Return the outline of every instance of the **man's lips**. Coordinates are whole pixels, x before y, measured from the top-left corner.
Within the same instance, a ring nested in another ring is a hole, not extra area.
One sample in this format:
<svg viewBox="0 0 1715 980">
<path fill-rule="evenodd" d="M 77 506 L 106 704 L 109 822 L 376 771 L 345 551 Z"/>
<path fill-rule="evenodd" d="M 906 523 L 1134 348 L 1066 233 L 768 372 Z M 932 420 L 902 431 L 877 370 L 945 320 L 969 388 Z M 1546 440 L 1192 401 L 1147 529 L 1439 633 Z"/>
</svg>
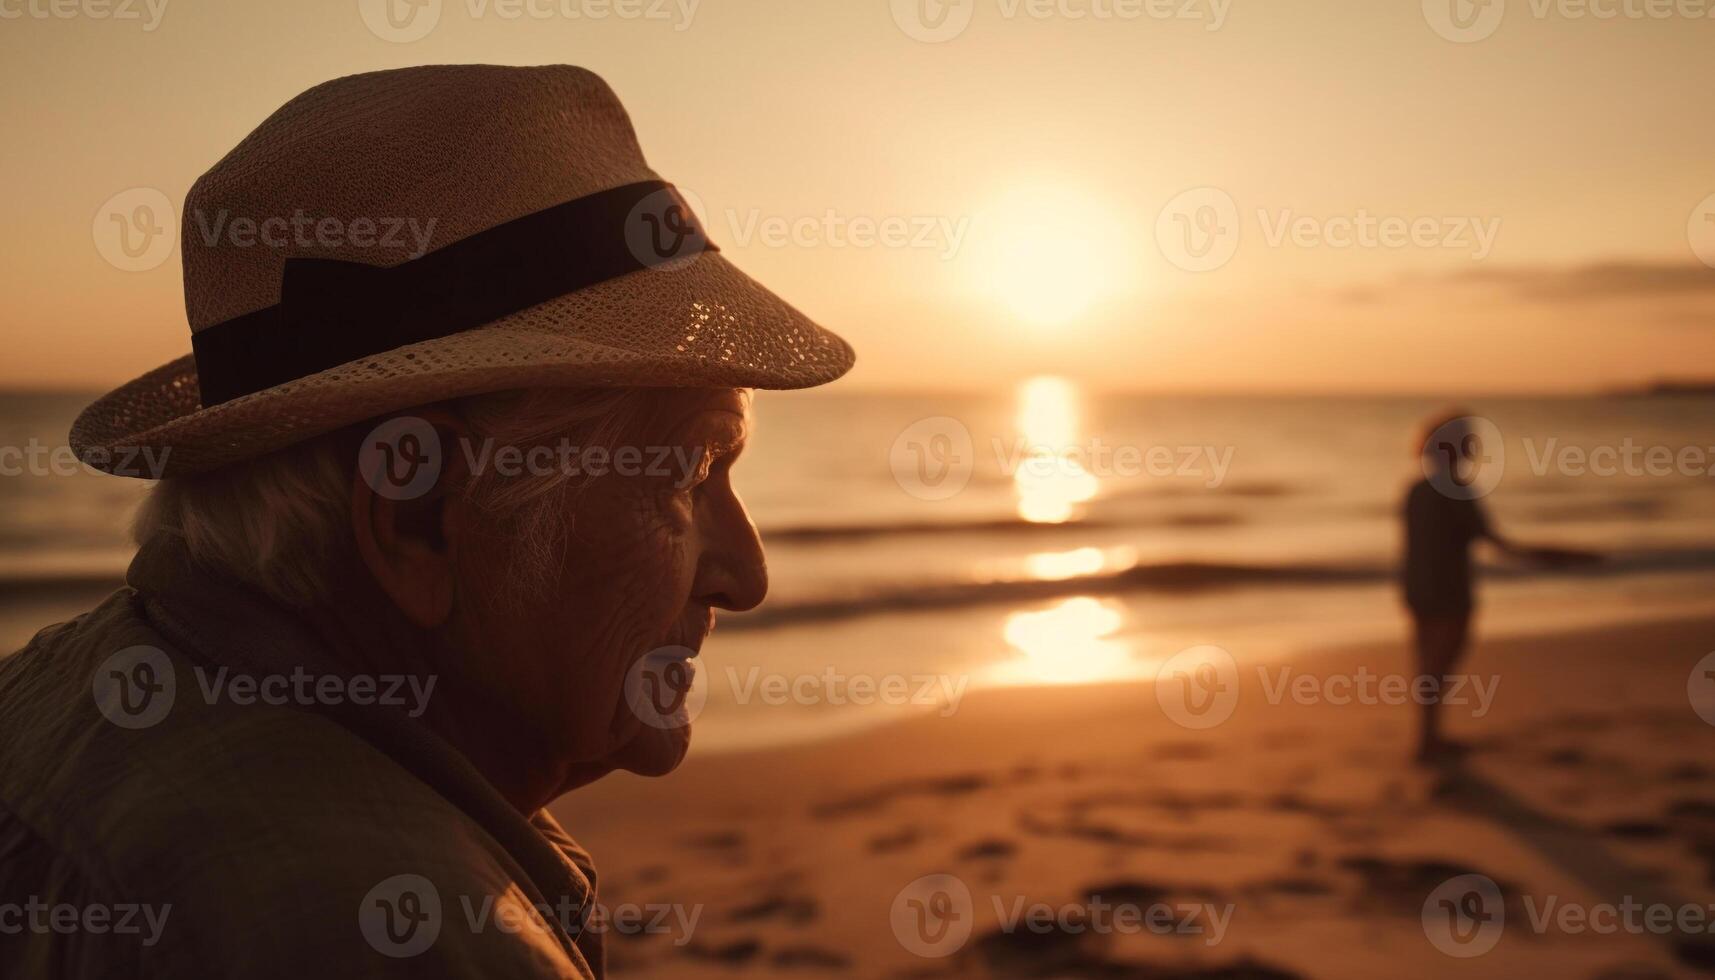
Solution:
<svg viewBox="0 0 1715 980">
<path fill-rule="evenodd" d="M 693 651 L 689 656 L 693 658 L 700 654 L 701 647 L 708 635 L 712 633 L 715 625 L 716 617 L 713 609 L 709 609 L 701 620 L 688 623 L 682 628 L 680 642 L 674 644 Z"/>
</svg>

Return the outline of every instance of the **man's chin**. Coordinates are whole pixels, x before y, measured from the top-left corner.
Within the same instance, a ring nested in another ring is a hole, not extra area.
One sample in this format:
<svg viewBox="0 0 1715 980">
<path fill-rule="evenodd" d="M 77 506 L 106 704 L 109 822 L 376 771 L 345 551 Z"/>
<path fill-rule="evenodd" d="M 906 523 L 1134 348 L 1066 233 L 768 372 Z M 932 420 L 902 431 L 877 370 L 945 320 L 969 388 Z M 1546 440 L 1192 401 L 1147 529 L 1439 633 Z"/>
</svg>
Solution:
<svg viewBox="0 0 1715 980">
<path fill-rule="evenodd" d="M 688 751 L 691 736 L 690 725 L 681 728 L 667 729 L 644 728 L 615 755 L 613 761 L 617 768 L 639 775 L 652 777 L 666 775 L 677 768 Z"/>
</svg>

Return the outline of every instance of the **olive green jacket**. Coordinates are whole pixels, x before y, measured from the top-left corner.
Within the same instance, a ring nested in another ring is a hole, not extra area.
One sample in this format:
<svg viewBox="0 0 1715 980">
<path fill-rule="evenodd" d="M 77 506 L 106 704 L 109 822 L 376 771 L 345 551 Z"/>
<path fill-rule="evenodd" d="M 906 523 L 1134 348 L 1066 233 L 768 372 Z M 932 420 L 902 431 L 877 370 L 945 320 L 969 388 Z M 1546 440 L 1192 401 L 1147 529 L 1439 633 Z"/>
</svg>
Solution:
<svg viewBox="0 0 1715 980">
<path fill-rule="evenodd" d="M 601 936 L 588 917 L 595 906 L 595 877 L 588 857 L 545 811 L 522 817 L 454 749 L 409 714 L 408 687 L 380 677 L 371 687 L 343 673 L 299 622 L 260 596 L 194 567 L 177 544 L 156 542 L 140 551 L 123 588 L 86 615 L 43 631 L 22 651 L 0 661 L 0 977 L 300 978 L 389 977 L 601 977 Z"/>
</svg>

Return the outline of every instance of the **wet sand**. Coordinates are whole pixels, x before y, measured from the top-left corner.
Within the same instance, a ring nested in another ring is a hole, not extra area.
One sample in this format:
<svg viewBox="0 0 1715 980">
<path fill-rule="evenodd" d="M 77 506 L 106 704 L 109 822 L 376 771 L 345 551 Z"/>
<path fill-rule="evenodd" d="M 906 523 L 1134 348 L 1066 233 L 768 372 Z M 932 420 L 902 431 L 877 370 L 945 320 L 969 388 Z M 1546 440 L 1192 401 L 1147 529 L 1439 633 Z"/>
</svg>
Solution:
<svg viewBox="0 0 1715 980">
<path fill-rule="evenodd" d="M 1715 648 L 1715 619 L 1696 618 L 1479 642 L 1462 670 L 1493 686 L 1491 710 L 1476 718 L 1476 701 L 1449 709 L 1449 732 L 1474 746 L 1464 765 L 1429 771 L 1409 765 L 1415 706 L 1329 702 L 1325 680 L 1408 673 L 1403 644 L 1331 651 L 1300 660 L 1315 697 L 1270 696 L 1283 677 L 1244 666 L 1232 717 L 1203 731 L 1175 724 L 1147 683 L 972 692 L 950 718 L 927 715 L 817 744 L 692 757 L 665 780 L 616 775 L 561 800 L 555 812 L 598 859 L 603 905 L 679 906 L 655 931 L 608 938 L 612 973 L 627 976 L 1433 977 L 1437 976 L 1677 977 L 1710 958 L 1705 931 L 1599 933 L 1565 914 L 1568 905 L 1601 918 L 1604 903 L 1699 907 L 1715 916 L 1715 729 L 1693 710 L 1687 686 L 1694 666 Z M 1449 948 L 1478 955 L 1454 958 L 1431 943 L 1437 887 L 1465 873 L 1487 876 L 1501 892 L 1500 933 L 1463 931 Z M 1095 930 L 1078 917 L 1126 905 L 1161 925 Z M 1067 925 L 1000 925 L 1039 906 Z M 970 901 L 938 879 L 926 893 L 907 888 L 930 874 L 954 874 Z M 934 891 L 953 896 L 953 905 L 911 906 Z M 704 654 L 719 664 L 719 636 Z"/>
</svg>

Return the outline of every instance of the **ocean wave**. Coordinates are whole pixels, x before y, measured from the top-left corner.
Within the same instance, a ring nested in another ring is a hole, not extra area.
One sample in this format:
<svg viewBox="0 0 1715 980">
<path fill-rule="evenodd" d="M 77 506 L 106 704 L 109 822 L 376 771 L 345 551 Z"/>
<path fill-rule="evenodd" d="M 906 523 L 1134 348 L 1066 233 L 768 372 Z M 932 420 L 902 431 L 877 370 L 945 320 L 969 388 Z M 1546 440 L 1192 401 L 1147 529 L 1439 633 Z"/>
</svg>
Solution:
<svg viewBox="0 0 1715 980">
<path fill-rule="evenodd" d="M 1079 595 L 1119 595 L 1141 593 L 1183 594 L 1227 589 L 1391 583 L 1398 571 L 1395 563 L 1307 564 L 1257 564 L 1181 561 L 1139 565 L 1115 571 L 1053 580 L 1023 579 L 980 582 L 952 582 L 891 585 L 861 594 L 766 604 L 753 612 L 722 618 L 723 630 L 751 630 L 846 620 L 879 613 L 926 612 L 981 606 L 1039 602 Z M 1587 579 L 1715 570 L 1715 548 L 1688 548 L 1616 553 L 1593 565 L 1561 569 L 1507 565 L 1485 566 L 1481 573 L 1484 578 L 1507 580 L 1567 578 Z"/>
<path fill-rule="evenodd" d="M 1031 537 L 1063 535 L 1067 533 L 1132 529 L 1227 527 L 1244 523 L 1244 518 L 1236 512 L 1191 512 L 1117 520 L 1096 518 L 1060 523 L 1038 523 L 1016 518 L 979 519 L 960 521 L 890 521 L 792 525 L 770 528 L 764 532 L 765 542 L 811 544 L 891 537 L 934 537 L 978 534 L 1002 537 Z"/>
<path fill-rule="evenodd" d="M 1388 562 L 1257 564 L 1202 561 L 1175 561 L 1136 565 L 1108 572 L 1048 580 L 1028 578 L 981 581 L 892 583 L 851 594 L 768 603 L 752 612 L 722 616 L 722 631 L 771 629 L 777 627 L 848 620 L 874 614 L 942 611 L 973 607 L 1041 602 L 1078 595 L 1185 594 L 1237 589 L 1340 586 L 1390 583 L 1397 574 L 1397 566 Z M 1618 552 L 1595 564 L 1573 568 L 1551 568 L 1511 565 L 1485 565 L 1480 574 L 1486 580 L 1602 579 L 1715 570 L 1715 546 Z M 123 585 L 123 572 L 98 568 L 33 569 L 0 567 L 0 602 L 103 595 Z"/>
</svg>

